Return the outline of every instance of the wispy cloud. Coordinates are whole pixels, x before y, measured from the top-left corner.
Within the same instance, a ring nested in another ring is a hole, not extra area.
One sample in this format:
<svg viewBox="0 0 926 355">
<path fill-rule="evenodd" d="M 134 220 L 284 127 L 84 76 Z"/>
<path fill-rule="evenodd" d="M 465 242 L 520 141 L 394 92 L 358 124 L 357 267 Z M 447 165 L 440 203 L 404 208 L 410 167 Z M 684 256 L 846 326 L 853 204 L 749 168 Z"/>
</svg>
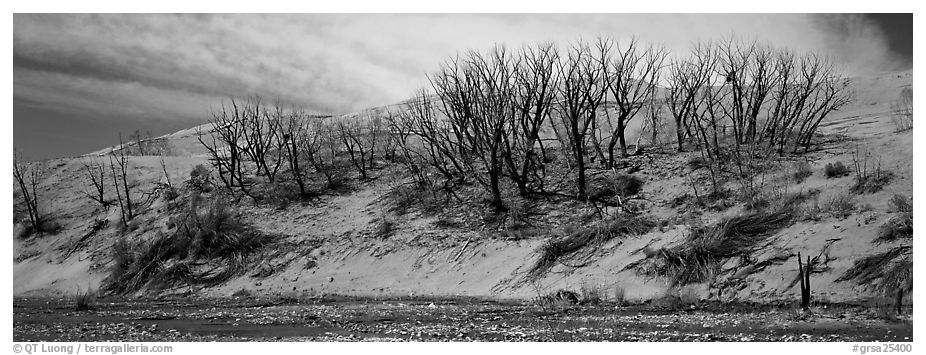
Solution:
<svg viewBox="0 0 926 355">
<path fill-rule="evenodd" d="M 666 14 L 638 15 L 453 15 L 122 15 L 18 14 L 14 16 L 14 99 L 18 105 L 37 105 L 62 111 L 76 110 L 135 119 L 148 118 L 180 120 L 203 119 L 211 107 L 231 96 L 256 94 L 324 112 L 344 112 L 398 101 L 426 82 L 425 73 L 434 70 L 442 59 L 468 48 L 485 49 L 497 42 L 513 46 L 547 40 L 562 42 L 604 34 L 618 39 L 636 35 L 647 41 L 662 43 L 678 54 L 684 52 L 691 42 L 735 34 L 802 50 L 816 50 L 835 56 L 853 73 L 890 69 L 895 65 L 878 30 L 859 16 L 826 16 L 791 14 L 724 15 L 720 14 L 688 15 Z"/>
</svg>

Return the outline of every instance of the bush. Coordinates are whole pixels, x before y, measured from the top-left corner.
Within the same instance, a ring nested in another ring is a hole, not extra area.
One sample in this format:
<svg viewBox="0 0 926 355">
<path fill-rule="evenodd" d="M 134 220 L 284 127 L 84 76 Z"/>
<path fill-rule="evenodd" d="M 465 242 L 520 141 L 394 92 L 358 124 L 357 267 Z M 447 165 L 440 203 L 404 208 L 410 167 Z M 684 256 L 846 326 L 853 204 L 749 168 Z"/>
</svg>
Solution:
<svg viewBox="0 0 926 355">
<path fill-rule="evenodd" d="M 876 239 L 877 242 L 888 242 L 905 238 L 912 238 L 913 232 L 913 216 L 912 212 L 903 212 L 891 218 L 879 228 L 878 236 Z"/>
<path fill-rule="evenodd" d="M 874 158 L 871 151 L 858 146 L 853 154 L 853 162 L 855 169 L 856 180 L 851 189 L 853 192 L 861 194 L 866 193 L 874 193 L 879 191 L 892 180 L 893 176 L 892 172 L 882 169 L 880 156 Z"/>
<path fill-rule="evenodd" d="M 889 202 L 889 212 L 913 212 L 912 199 L 899 194 L 894 194 Z"/>
<path fill-rule="evenodd" d="M 580 293 L 579 304 L 590 305 L 597 305 L 603 302 L 603 292 L 601 287 L 590 287 L 584 284 L 580 288 Z"/>
<path fill-rule="evenodd" d="M 709 164 L 708 160 L 704 158 L 699 156 L 695 156 L 695 157 L 690 158 L 687 163 L 688 167 L 692 170 L 697 170 L 701 168 L 704 168 L 709 166 Z"/>
<path fill-rule="evenodd" d="M 827 163 L 824 168 L 825 176 L 828 178 L 837 178 L 847 176 L 851 174 L 850 169 L 841 162 L 838 161 L 834 163 Z"/>
<path fill-rule="evenodd" d="M 884 186 L 885 186 L 891 182 L 893 178 L 893 173 L 886 171 L 881 171 L 875 174 L 859 176 L 856 180 L 855 184 L 851 187 L 851 191 L 859 194 L 870 193 L 875 193 L 882 190 Z"/>
<path fill-rule="evenodd" d="M 805 161 L 796 164 L 795 168 L 795 172 L 793 174 L 794 181 L 799 184 L 803 182 L 807 178 L 813 175 L 812 169 L 809 163 Z"/>
<path fill-rule="evenodd" d="M 633 175 L 623 173 L 598 179 L 596 185 L 589 194 L 589 199 L 597 201 L 606 201 L 615 197 L 623 199 L 636 195 L 639 193 L 644 183 L 642 179 Z"/>
<path fill-rule="evenodd" d="M 46 215 L 37 220 L 35 225 L 27 221 L 23 225 L 23 227 L 15 237 L 18 239 L 23 239 L 27 237 L 35 235 L 39 236 L 48 235 L 55 235 L 61 231 L 63 227 L 55 220 L 50 218 Z"/>
<path fill-rule="evenodd" d="M 151 243 L 142 242 L 132 244 L 122 237 L 113 244 L 114 265 L 102 288 L 112 293 L 126 293 L 139 290 L 147 286 L 156 287 L 167 287 L 178 283 L 212 285 L 222 282 L 243 272 L 252 254 L 277 240 L 276 236 L 265 235 L 242 222 L 239 216 L 229 210 L 227 201 L 217 198 L 205 202 L 199 194 L 192 194 L 186 209 L 172 219 L 171 223 L 176 226 L 172 233 L 158 235 Z"/>
<path fill-rule="evenodd" d="M 189 185 L 199 192 L 202 193 L 211 191 L 212 184 L 211 182 L 210 171 L 206 167 L 201 164 L 197 164 L 191 171 L 190 174 L 190 178 L 188 181 Z"/>
</svg>

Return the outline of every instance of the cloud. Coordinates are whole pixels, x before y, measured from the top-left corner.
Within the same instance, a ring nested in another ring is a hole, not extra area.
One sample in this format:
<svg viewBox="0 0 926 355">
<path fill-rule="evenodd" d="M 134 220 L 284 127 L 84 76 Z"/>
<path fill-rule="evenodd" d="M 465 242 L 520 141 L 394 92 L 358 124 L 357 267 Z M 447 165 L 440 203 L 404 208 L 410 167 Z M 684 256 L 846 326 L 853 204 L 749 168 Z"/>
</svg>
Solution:
<svg viewBox="0 0 926 355">
<path fill-rule="evenodd" d="M 801 50 L 816 50 L 836 57 L 853 75 L 894 68 L 896 60 L 889 56 L 883 34 L 860 16 L 844 15 L 761 14 L 747 15 L 725 14 L 684 14 L 490 15 L 453 14 L 431 15 L 391 15 L 381 14 L 231 15 L 15 14 L 14 19 L 14 96 L 19 104 L 39 105 L 49 109 L 124 116 L 128 119 L 161 118 L 179 120 L 202 120 L 214 105 L 229 97 L 257 94 L 323 112 L 345 112 L 403 100 L 415 89 L 427 84 L 425 73 L 435 70 L 440 61 L 467 48 L 486 49 L 498 42 L 513 46 L 547 40 L 564 43 L 582 36 L 589 39 L 602 33 L 620 39 L 636 35 L 647 41 L 662 43 L 675 53 L 683 53 L 691 42 L 735 34 Z"/>
</svg>

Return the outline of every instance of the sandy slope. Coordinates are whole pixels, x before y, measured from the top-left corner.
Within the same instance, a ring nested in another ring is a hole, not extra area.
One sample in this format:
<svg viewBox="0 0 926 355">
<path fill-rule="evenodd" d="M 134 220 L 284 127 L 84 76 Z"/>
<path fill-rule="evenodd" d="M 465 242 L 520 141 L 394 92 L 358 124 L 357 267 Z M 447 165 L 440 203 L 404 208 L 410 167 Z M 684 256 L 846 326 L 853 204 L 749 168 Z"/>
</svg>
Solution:
<svg viewBox="0 0 926 355">
<path fill-rule="evenodd" d="M 303 247 L 283 252 L 280 260 L 270 260 L 258 267 L 275 271 L 268 277 L 245 275 L 220 286 L 196 291 L 213 295 L 228 295 L 243 289 L 253 292 L 286 294 L 329 293 L 360 295 L 466 295 L 524 299 L 557 289 L 597 288 L 610 295 L 620 288 L 631 299 L 652 299 L 670 292 L 668 280 L 645 276 L 625 266 L 643 258 L 642 248 L 671 245 L 685 237 L 687 226 L 676 226 L 609 243 L 584 259 L 556 266 L 534 283 L 524 277 L 535 261 L 537 248 L 544 242 L 540 238 L 514 241 L 484 237 L 477 231 L 445 230 L 433 227 L 433 219 L 403 218 L 395 235 L 385 239 L 373 236 L 374 223 L 384 210 L 381 199 L 390 184 L 380 182 L 343 196 L 328 196 L 310 205 L 296 205 L 283 209 L 245 206 L 247 220 L 265 231 L 290 235 L 291 241 Z M 796 253 L 821 257 L 827 269 L 814 275 L 814 290 L 817 300 L 852 301 L 872 295 L 865 288 L 852 282 L 834 282 L 859 258 L 886 250 L 892 246 L 872 244 L 879 226 L 892 217 L 887 211 L 889 198 L 895 193 L 912 196 L 912 132 L 896 133 L 888 112 L 901 87 L 913 83 L 910 71 L 857 79 L 853 84 L 858 100 L 830 117 L 821 129 L 825 133 L 837 133 L 854 138 L 812 154 L 814 175 L 789 191 L 821 189 L 821 200 L 848 189 L 853 178 L 826 179 L 821 172 L 825 163 L 839 161 L 850 164 L 856 147 L 874 152 L 883 166 L 897 176 L 882 192 L 855 197 L 855 203 L 867 210 L 847 217 L 800 222 L 775 234 L 755 257 L 756 261 L 777 260 L 758 272 L 732 259 L 723 268 L 733 270 L 740 286 L 733 289 L 708 289 L 704 284 L 686 287 L 704 297 L 758 301 L 793 300 L 800 291 L 794 282 L 797 274 Z M 112 208 L 107 215 L 97 209 L 81 193 L 84 181 L 79 160 L 55 160 L 46 163 L 51 172 L 40 193 L 51 203 L 48 208 L 66 228 L 59 235 L 14 242 L 14 295 L 35 295 L 73 292 L 78 288 L 96 287 L 105 274 L 118 215 Z M 676 213 L 666 206 L 671 199 L 687 191 L 682 168 L 640 171 L 647 181 L 643 193 L 654 202 L 650 213 L 666 219 Z M 183 181 L 192 167 L 205 162 L 204 152 L 198 146 L 195 128 L 168 135 L 173 155 L 165 158 L 172 181 Z M 144 191 L 162 179 L 158 157 L 132 157 L 135 181 Z M 158 215 L 158 203 L 133 223 L 138 226 L 131 234 L 140 239 L 152 235 L 167 222 Z M 109 219 L 110 227 L 83 239 L 94 219 Z M 733 210 L 705 216 L 710 220 L 737 212 Z M 321 246 L 307 242 L 321 240 Z"/>
</svg>

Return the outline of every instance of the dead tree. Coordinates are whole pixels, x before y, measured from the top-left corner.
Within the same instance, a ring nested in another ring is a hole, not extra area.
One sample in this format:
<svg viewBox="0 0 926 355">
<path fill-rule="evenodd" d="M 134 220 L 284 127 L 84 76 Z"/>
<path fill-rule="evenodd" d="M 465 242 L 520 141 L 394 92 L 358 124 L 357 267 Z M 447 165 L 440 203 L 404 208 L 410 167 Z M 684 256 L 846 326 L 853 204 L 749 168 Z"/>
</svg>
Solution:
<svg viewBox="0 0 926 355">
<path fill-rule="evenodd" d="M 14 148 L 14 179 L 19 188 L 22 201 L 25 206 L 31 227 L 35 231 L 42 231 L 45 220 L 44 216 L 39 212 L 37 190 L 38 181 L 41 179 L 40 168 L 34 164 L 30 165 L 21 161 L 18 152 Z"/>
<path fill-rule="evenodd" d="M 367 113 L 365 117 L 345 118 L 339 119 L 335 124 L 338 130 L 338 136 L 345 149 L 348 153 L 350 161 L 358 171 L 361 180 L 369 180 L 369 170 L 373 168 L 377 142 L 379 138 L 381 127 L 380 120 L 371 113 Z"/>
<path fill-rule="evenodd" d="M 801 307 L 806 310 L 810 308 L 811 294 L 810 275 L 813 267 L 810 256 L 807 257 L 806 265 L 802 263 L 800 251 L 798 254 L 799 274 L 801 289 Z"/>
<path fill-rule="evenodd" d="M 249 109 L 249 101 L 240 106 L 233 98 L 227 107 L 224 103 L 219 110 L 213 112 L 209 123 L 210 127 L 208 133 L 198 129 L 197 138 L 200 143 L 208 152 L 210 156 L 210 161 L 217 171 L 219 179 L 229 191 L 242 193 L 249 196 L 251 184 L 245 176 L 244 161 L 245 148 L 242 144 L 245 133 L 244 117 Z"/>
<path fill-rule="evenodd" d="M 686 138 L 694 138 L 691 129 L 693 116 L 698 110 L 701 103 L 703 89 L 711 79 L 717 59 L 712 44 L 708 42 L 696 44 L 689 59 L 676 60 L 669 66 L 668 87 L 665 94 L 665 102 L 675 122 L 676 127 L 677 151 L 683 151 Z"/>
<path fill-rule="evenodd" d="M 340 181 L 340 177 L 338 173 L 338 135 L 333 128 L 322 119 L 309 122 L 310 135 L 310 139 L 306 139 L 301 142 L 302 147 L 314 169 L 325 177 L 328 188 L 334 188 Z"/>
<path fill-rule="evenodd" d="M 431 187 L 431 180 L 428 173 L 426 152 L 431 151 L 423 147 L 423 141 L 416 145 L 414 138 L 419 137 L 415 131 L 413 115 L 430 115 L 433 111 L 428 100 L 429 95 L 421 90 L 414 98 L 405 103 L 405 109 L 395 113 L 387 112 L 387 121 L 389 129 L 390 139 L 394 140 L 394 144 L 401 154 L 401 159 L 397 159 L 409 172 L 418 186 Z"/>
<path fill-rule="evenodd" d="M 243 125 L 244 153 L 255 165 L 255 176 L 264 175 L 270 183 L 274 182 L 277 173 L 282 165 L 281 155 L 273 149 L 277 144 L 280 120 L 283 115 L 283 107 L 278 104 L 272 108 L 268 108 L 263 105 L 262 100 L 259 96 L 254 96 L 246 103 L 243 117 Z"/>
<path fill-rule="evenodd" d="M 605 68 L 604 75 L 611 95 L 617 108 L 616 117 L 612 121 L 611 114 L 606 115 L 611 135 L 607 146 L 608 158 L 606 167 L 610 168 L 615 166 L 614 149 L 619 142 L 621 155 L 627 157 L 627 147 L 625 133 L 626 126 L 648 102 L 653 100 L 665 59 L 668 53 L 665 48 L 656 46 L 641 48 L 637 38 L 632 38 L 626 48 L 617 47 L 616 55 Z M 606 41 L 600 41 L 600 46 L 610 46 Z"/>
<path fill-rule="evenodd" d="M 309 129 L 306 115 L 302 111 L 294 111 L 285 116 L 278 128 L 281 130 L 279 143 L 292 178 L 297 184 L 301 196 L 306 196 L 308 192 L 307 185 L 309 182 L 309 171 L 310 163 L 306 161 L 317 140 L 317 135 L 312 134 Z"/>
<path fill-rule="evenodd" d="M 503 208 L 501 193 L 501 179 L 504 169 L 505 141 L 511 130 L 511 121 L 514 113 L 513 94 L 515 77 L 513 59 L 504 47 L 497 46 L 488 56 L 471 50 L 464 59 L 457 58 L 445 64 L 439 73 L 431 77 L 432 87 L 441 99 L 442 111 L 447 117 L 458 149 L 454 153 L 459 155 L 457 160 L 465 165 L 465 171 L 487 189 L 491 196 L 491 205 L 498 209 Z"/>
<path fill-rule="evenodd" d="M 113 201 L 106 199 L 105 190 L 106 170 L 105 163 L 94 159 L 82 162 L 84 170 L 86 171 L 92 186 L 92 192 L 85 190 L 84 193 L 87 197 L 101 205 L 105 209 L 112 205 Z"/>
<path fill-rule="evenodd" d="M 110 164 L 112 176 L 114 184 L 114 188 L 117 192 L 117 196 L 120 206 L 122 220 L 124 225 L 135 216 L 134 206 L 128 181 L 128 175 L 129 165 L 125 148 L 126 148 L 120 132 L 119 137 L 120 144 L 117 149 L 113 149 L 110 153 Z M 121 184 L 121 192 L 120 189 L 120 182 Z"/>
<path fill-rule="evenodd" d="M 597 111 L 601 104 L 607 89 L 607 84 L 604 79 L 604 71 L 607 64 L 606 53 L 594 53 L 588 44 L 580 41 L 574 44 L 570 49 L 567 57 L 558 61 L 557 65 L 562 84 L 558 88 L 558 101 L 555 107 L 564 133 L 558 136 L 565 138 L 563 145 L 569 147 L 571 158 L 575 165 L 577 197 L 583 200 L 586 196 L 586 165 L 585 156 L 589 137 L 593 132 L 597 123 Z"/>
<path fill-rule="evenodd" d="M 512 90 L 515 115 L 511 134 L 506 136 L 506 152 L 504 156 L 508 170 L 508 174 L 517 186 L 521 197 L 536 191 L 543 191 L 545 175 L 545 150 L 539 134 L 550 116 L 560 79 L 555 70 L 559 57 L 556 47 L 550 42 L 533 47 L 525 47 L 521 52 L 515 72 L 514 90 Z"/>
</svg>

